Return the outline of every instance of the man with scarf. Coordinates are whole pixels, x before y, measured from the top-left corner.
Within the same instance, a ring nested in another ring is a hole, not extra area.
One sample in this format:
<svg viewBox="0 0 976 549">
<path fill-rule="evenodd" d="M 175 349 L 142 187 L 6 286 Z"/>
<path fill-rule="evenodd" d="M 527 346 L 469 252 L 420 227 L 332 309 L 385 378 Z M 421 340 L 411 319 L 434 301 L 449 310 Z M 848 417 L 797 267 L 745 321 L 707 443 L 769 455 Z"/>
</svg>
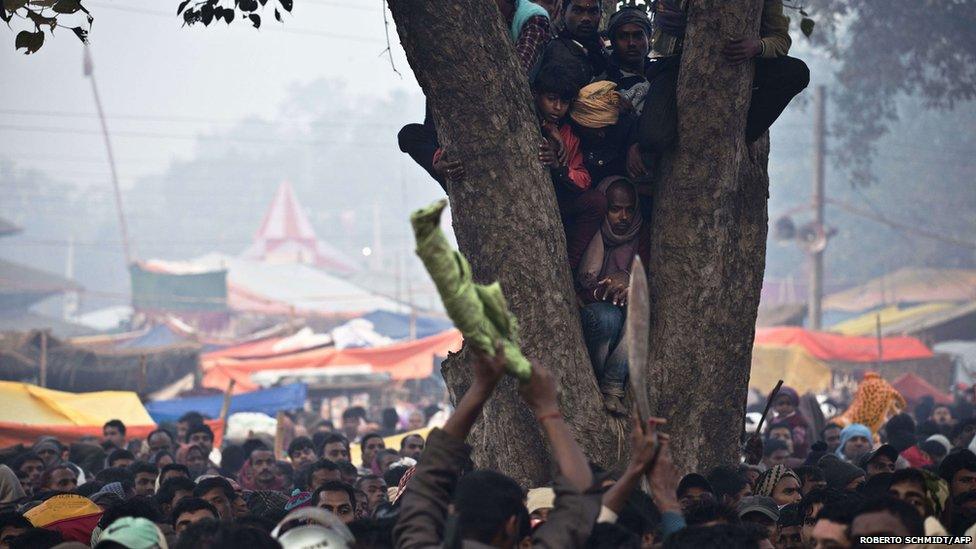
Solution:
<svg viewBox="0 0 976 549">
<path fill-rule="evenodd" d="M 639 208 L 637 193 L 632 183 L 624 177 L 617 176 L 604 179 L 597 188 L 607 196 L 608 210 L 604 223 L 585 250 L 577 271 L 578 294 L 583 304 L 581 316 L 585 341 L 607 410 L 614 414 L 626 415 L 627 410 L 623 404 L 624 389 L 628 373 L 627 352 L 623 336 L 631 262 L 640 249 L 643 257 L 647 258 L 648 238 L 641 238 L 643 221 Z"/>
</svg>

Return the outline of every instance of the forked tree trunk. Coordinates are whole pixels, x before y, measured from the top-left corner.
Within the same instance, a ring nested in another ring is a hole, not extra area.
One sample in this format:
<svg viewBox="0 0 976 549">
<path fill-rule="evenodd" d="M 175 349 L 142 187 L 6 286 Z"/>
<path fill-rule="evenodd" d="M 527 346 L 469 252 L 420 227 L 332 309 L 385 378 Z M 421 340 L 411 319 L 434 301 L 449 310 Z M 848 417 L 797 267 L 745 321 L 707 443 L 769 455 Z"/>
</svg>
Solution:
<svg viewBox="0 0 976 549">
<path fill-rule="evenodd" d="M 449 156 L 463 161 L 467 176 L 464 182 L 451 185 L 449 194 L 454 228 L 461 252 L 470 260 L 476 282 L 500 281 L 510 306 L 519 319 L 524 354 L 553 370 L 560 389 L 560 405 L 573 432 L 593 461 L 611 464 L 627 452 L 618 434 L 623 423 L 607 416 L 584 346 L 566 255 L 565 241 L 550 178 L 536 158 L 540 136 L 526 77 L 522 72 L 496 6 L 489 0 L 390 0 L 390 8 L 410 64 L 430 104 L 442 145 Z M 477 466 L 500 470 L 527 486 L 537 486 L 551 478 L 550 461 L 535 419 L 517 396 L 515 380 L 506 378 L 487 405 L 481 421 L 472 438 Z M 464 354 L 445 363 L 444 374 L 453 398 L 460 398 L 469 383 Z"/>
<path fill-rule="evenodd" d="M 767 141 L 748 148 L 743 137 L 753 66 L 729 67 L 718 54 L 725 39 L 757 33 L 761 0 L 692 0 L 679 84 L 679 143 L 663 164 L 655 198 L 651 266 L 652 311 L 650 377 L 657 412 L 669 418 L 678 465 L 688 470 L 734 461 L 741 428 L 765 249 L 767 188 L 766 165 Z M 470 259 L 478 282 L 499 280 L 521 325 L 524 352 L 553 370 L 559 383 L 561 406 L 578 441 L 592 460 L 609 467 L 624 457 L 627 423 L 607 416 L 583 345 L 562 232 L 550 179 L 535 158 L 539 137 L 527 84 L 494 4 L 486 0 L 389 0 L 406 56 L 431 106 L 443 147 L 466 165 L 467 180 L 450 188 L 454 227 L 461 251 Z M 513 380 L 507 378 L 490 401 L 472 439 L 477 465 L 501 470 L 528 487 L 548 480 L 551 465 L 534 419 L 518 398 Z M 445 364 L 445 377 L 454 399 L 460 398 L 469 383 L 463 355 Z"/>
<path fill-rule="evenodd" d="M 727 64 L 719 53 L 727 39 L 758 35 L 762 0 L 698 0 L 689 2 L 688 25 L 678 82 L 679 138 L 674 151 L 663 161 L 661 184 L 655 189 L 650 266 L 652 307 L 650 375 L 652 397 L 659 414 L 669 419 L 676 462 L 684 472 L 736 462 L 742 428 L 755 326 L 765 261 L 768 141 L 766 137 L 750 146 L 745 141 L 744 130 L 751 89 L 753 63 L 735 67 Z"/>
</svg>

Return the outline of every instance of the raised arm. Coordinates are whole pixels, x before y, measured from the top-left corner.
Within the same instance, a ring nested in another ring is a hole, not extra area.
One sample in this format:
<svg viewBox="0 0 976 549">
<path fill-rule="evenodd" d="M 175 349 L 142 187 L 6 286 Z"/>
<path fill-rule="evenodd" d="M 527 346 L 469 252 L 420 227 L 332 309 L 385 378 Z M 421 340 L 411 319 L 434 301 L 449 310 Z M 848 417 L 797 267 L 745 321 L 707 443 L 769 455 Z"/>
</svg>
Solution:
<svg viewBox="0 0 976 549">
<path fill-rule="evenodd" d="M 562 475 L 580 492 L 584 492 L 590 488 L 593 482 L 592 474 L 585 456 L 570 432 L 558 407 L 555 382 L 548 370 L 533 362 L 531 378 L 519 388 L 523 398 L 541 424 L 552 449 L 554 458 Z"/>
</svg>

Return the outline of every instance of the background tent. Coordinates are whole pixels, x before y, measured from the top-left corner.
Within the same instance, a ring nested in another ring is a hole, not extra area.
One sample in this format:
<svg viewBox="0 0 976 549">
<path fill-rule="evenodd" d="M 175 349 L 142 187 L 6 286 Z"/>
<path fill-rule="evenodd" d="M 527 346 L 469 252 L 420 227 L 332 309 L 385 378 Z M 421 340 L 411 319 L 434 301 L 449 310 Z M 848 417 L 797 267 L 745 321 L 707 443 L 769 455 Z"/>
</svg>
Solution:
<svg viewBox="0 0 976 549">
<path fill-rule="evenodd" d="M 410 330 L 411 320 L 414 324 L 415 338 L 424 338 L 443 332 L 452 328 L 454 324 L 445 316 L 414 315 L 412 321 L 410 314 L 393 312 L 381 310 L 376 310 L 361 317 L 371 322 L 375 331 L 380 334 L 395 340 L 406 339 L 411 336 Z"/>
<path fill-rule="evenodd" d="M 4 402 L 0 409 L 0 421 L 28 424 L 57 425 L 101 425 L 112 419 L 120 419 L 124 424 L 143 425 L 154 423 L 135 393 L 122 391 L 109 391 L 86 393 L 71 393 L 47 389 L 26 383 L 0 382 L 0 402 Z"/>
<path fill-rule="evenodd" d="M 920 401 L 923 397 L 928 396 L 932 397 L 935 403 L 951 405 L 954 399 L 948 394 L 940 390 L 917 375 L 909 372 L 902 375 L 892 382 L 892 386 L 904 397 L 911 407 Z"/>
<path fill-rule="evenodd" d="M 328 273 L 313 266 L 301 263 L 272 263 L 239 258 L 217 253 L 212 253 L 187 262 L 173 262 L 153 260 L 146 263 L 156 270 L 176 273 L 183 272 L 202 272 L 227 269 L 228 305 L 233 311 L 282 316 L 298 315 L 353 318 L 374 310 L 402 311 L 405 307 L 394 300 L 373 293 L 353 283 Z"/>
<path fill-rule="evenodd" d="M 342 349 L 326 348 L 255 360 L 244 360 L 224 358 L 203 361 L 204 373 L 202 385 L 225 391 L 231 379 L 236 380 L 234 393 L 241 393 L 258 389 L 258 385 L 251 380 L 250 375 L 257 372 L 272 370 L 309 368 L 323 368 L 333 366 L 368 365 L 373 372 L 390 373 L 392 380 L 424 379 L 432 375 L 434 356 L 446 356 L 448 352 L 460 350 L 462 338 L 456 328 L 437 335 L 418 340 L 396 343 L 385 347 L 358 349 Z"/>
<path fill-rule="evenodd" d="M 806 349 L 796 346 L 758 345 L 753 348 L 749 385 L 767 395 L 781 378 L 785 385 L 792 387 L 801 395 L 809 391 L 816 393 L 821 392 L 829 388 L 832 378 L 832 373 L 828 365 L 814 357 Z"/>
<path fill-rule="evenodd" d="M 880 315 L 880 323 L 883 336 L 891 326 L 907 320 L 926 316 L 933 312 L 946 310 L 955 307 L 953 303 L 937 302 L 911 306 L 893 305 L 855 317 L 831 326 L 830 331 L 845 335 L 858 336 L 875 336 L 877 329 L 878 319 Z"/>
<path fill-rule="evenodd" d="M 259 412 L 274 417 L 278 411 L 300 409 L 304 407 L 306 398 L 306 384 L 297 383 L 232 396 L 228 414 L 243 412 Z M 176 420 L 186 412 L 197 411 L 206 416 L 213 417 L 219 416 L 224 397 L 220 395 L 185 398 L 152 402 L 146 405 L 146 409 L 155 421 L 159 423 Z"/>
<path fill-rule="evenodd" d="M 883 307 L 892 304 L 913 304 L 935 302 L 959 302 L 976 300 L 976 270 L 959 269 L 905 268 L 870 280 L 863 285 L 827 295 L 823 301 L 823 309 L 856 312 L 860 312 Z"/>
<path fill-rule="evenodd" d="M 804 347 L 813 357 L 826 361 L 831 361 L 864 363 L 868 362 L 909 360 L 931 358 L 934 354 L 926 345 L 916 338 L 908 337 L 889 337 L 880 339 L 881 355 L 879 355 L 879 340 L 872 337 L 857 337 L 811 331 L 796 327 L 757 328 L 754 344 L 758 346 L 767 345 L 790 346 L 790 345 Z"/>
<path fill-rule="evenodd" d="M 287 181 L 280 184 L 251 246 L 242 254 L 244 258 L 271 263 L 304 263 L 332 272 L 343 274 L 351 274 L 361 270 L 359 263 L 318 238 L 295 194 L 291 185 Z"/>
<path fill-rule="evenodd" d="M 976 341 L 948 341 L 936 344 L 933 348 L 936 352 L 948 354 L 952 358 L 955 366 L 955 382 L 970 385 L 976 382 Z"/>
</svg>

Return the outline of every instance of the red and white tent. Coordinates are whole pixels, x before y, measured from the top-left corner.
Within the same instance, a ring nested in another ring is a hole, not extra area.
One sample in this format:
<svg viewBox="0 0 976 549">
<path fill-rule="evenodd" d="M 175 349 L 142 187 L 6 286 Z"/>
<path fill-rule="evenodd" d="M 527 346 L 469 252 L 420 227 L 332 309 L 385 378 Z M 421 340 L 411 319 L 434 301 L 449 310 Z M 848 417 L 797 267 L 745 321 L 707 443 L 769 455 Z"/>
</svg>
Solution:
<svg viewBox="0 0 976 549">
<path fill-rule="evenodd" d="M 286 181 L 279 186 L 252 245 L 242 254 L 242 258 L 270 263 L 295 263 L 311 265 L 330 272 L 340 274 L 350 274 L 361 270 L 361 266 L 341 252 L 317 238 L 314 230 L 294 193 L 292 186 Z"/>
</svg>

